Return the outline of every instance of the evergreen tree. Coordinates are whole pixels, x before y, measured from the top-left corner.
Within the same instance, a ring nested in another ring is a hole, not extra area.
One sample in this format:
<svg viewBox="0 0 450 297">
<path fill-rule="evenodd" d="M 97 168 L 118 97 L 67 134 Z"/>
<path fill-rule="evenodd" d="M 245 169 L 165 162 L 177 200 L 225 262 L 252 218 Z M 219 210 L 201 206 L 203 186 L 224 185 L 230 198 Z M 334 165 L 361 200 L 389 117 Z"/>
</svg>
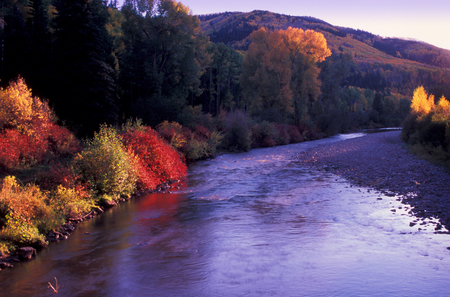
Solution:
<svg viewBox="0 0 450 297">
<path fill-rule="evenodd" d="M 27 63 L 27 83 L 33 91 L 33 94 L 42 98 L 48 98 L 50 95 L 50 90 L 52 78 L 51 73 L 51 35 L 49 29 L 49 22 L 47 10 L 42 0 L 33 0 L 31 3 L 30 12 L 30 16 L 28 19 L 28 30 L 30 38 L 30 52 L 26 55 Z"/>
<path fill-rule="evenodd" d="M 112 43 L 105 26 L 109 15 L 106 7 L 101 0 L 55 0 L 54 4 L 58 12 L 55 21 L 56 25 L 55 58 L 55 92 L 53 100 L 58 115 L 80 134 L 89 134 L 98 129 L 99 124 L 106 123 L 114 123 L 117 119 L 118 113 L 116 84 L 114 66 L 114 59 L 112 55 Z"/>
<path fill-rule="evenodd" d="M 145 122 L 153 125 L 165 120 L 175 120 L 178 114 L 187 103 L 187 99 L 190 95 L 195 96 L 200 94 L 200 78 L 209 59 L 206 53 L 207 38 L 200 31 L 200 24 L 198 18 L 190 13 L 187 7 L 172 0 L 161 0 L 159 1 L 127 1 L 122 11 L 126 19 L 123 25 L 125 38 L 126 52 L 120 59 L 121 71 L 121 86 L 124 90 L 124 107 L 129 106 L 130 116 L 143 118 Z"/>
<path fill-rule="evenodd" d="M 1 84 L 5 86 L 12 80 L 16 79 L 19 75 L 26 78 L 27 68 L 27 55 L 30 51 L 30 40 L 25 20 L 26 16 L 23 11 L 26 6 L 21 2 L 7 1 L 3 4 L 2 13 L 4 15 L 2 23 L 2 45 L 1 70 L 0 74 Z"/>
</svg>

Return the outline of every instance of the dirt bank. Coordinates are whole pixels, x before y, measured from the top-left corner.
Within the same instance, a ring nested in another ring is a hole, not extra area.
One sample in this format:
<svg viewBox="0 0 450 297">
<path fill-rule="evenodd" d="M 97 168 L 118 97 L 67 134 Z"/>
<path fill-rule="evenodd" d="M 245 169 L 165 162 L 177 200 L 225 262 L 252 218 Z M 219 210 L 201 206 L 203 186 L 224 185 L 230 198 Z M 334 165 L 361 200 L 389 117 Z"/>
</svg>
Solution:
<svg viewBox="0 0 450 297">
<path fill-rule="evenodd" d="M 410 153 L 400 139 L 400 131 L 392 131 L 365 135 L 367 136 L 342 141 L 317 147 L 298 155 L 299 160 L 305 164 L 318 167 L 322 169 L 329 170 L 336 174 L 346 178 L 356 184 L 377 189 L 386 193 L 394 193 L 402 196 L 403 202 L 411 205 L 413 214 L 420 217 L 435 217 L 440 219 L 442 224 L 450 231 L 450 175 L 448 170 L 419 159 Z"/>
</svg>

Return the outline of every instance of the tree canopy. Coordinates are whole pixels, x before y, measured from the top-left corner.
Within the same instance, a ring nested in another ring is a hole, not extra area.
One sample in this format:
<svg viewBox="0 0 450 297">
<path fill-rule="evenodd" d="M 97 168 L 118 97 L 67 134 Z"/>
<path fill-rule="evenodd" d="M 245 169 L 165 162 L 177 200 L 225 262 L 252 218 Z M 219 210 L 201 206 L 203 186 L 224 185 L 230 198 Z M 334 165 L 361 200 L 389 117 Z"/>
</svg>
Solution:
<svg viewBox="0 0 450 297">
<path fill-rule="evenodd" d="M 287 30 L 278 30 L 270 32 L 263 28 L 253 32 L 250 36 L 252 42 L 243 62 L 243 73 L 241 77 L 244 94 L 252 114 L 262 114 L 270 112 L 269 118 L 282 114 L 291 116 L 296 124 L 306 120 L 308 111 L 320 93 L 319 70 L 317 63 L 325 60 L 331 53 L 327 46 L 325 38 L 321 33 L 289 27 Z"/>
</svg>

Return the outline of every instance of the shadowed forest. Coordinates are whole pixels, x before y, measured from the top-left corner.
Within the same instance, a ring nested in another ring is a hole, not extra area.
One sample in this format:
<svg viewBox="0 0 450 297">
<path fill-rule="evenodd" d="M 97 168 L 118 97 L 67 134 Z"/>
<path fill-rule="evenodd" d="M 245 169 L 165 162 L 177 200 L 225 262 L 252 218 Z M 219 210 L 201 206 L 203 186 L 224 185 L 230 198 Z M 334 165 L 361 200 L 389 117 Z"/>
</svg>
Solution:
<svg viewBox="0 0 450 297">
<path fill-rule="evenodd" d="M 0 6 L 0 39 L 1 43 L 0 76 L 0 168 L 3 179 L 0 201 L 1 252 L 6 252 L 25 245 L 46 246 L 46 234 L 65 223 L 129 197 L 138 191 L 155 190 L 161 185 L 187 176 L 185 162 L 214 157 L 218 152 L 239 151 L 305 141 L 365 128 L 401 126 L 405 118 L 403 138 L 419 150 L 439 155 L 440 160 L 448 161 L 450 104 L 445 98 L 450 96 L 450 52 L 419 42 L 395 39 L 385 39 L 363 31 L 336 27 L 312 17 L 294 17 L 262 11 L 195 16 L 182 3 L 171 0 L 148 1 L 126 0 L 121 8 L 115 1 L 89 0 L 4 0 Z"/>
</svg>

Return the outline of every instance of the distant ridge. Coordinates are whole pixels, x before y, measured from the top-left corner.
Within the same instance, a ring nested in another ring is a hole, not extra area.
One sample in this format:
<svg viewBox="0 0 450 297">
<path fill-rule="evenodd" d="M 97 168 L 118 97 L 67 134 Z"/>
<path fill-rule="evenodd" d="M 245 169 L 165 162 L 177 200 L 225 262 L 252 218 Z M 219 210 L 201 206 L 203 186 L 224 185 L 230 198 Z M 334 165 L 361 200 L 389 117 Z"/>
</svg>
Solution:
<svg viewBox="0 0 450 297">
<path fill-rule="evenodd" d="M 237 50 L 247 50 L 250 43 L 248 36 L 254 31 L 264 27 L 270 30 L 285 29 L 289 27 L 300 28 L 305 30 L 310 29 L 323 33 L 331 50 L 335 52 L 346 52 L 351 54 L 357 62 L 402 64 L 415 63 L 446 69 L 450 69 L 450 50 L 443 49 L 424 42 L 404 38 L 382 37 L 363 30 L 334 26 L 325 21 L 309 16 L 293 16 L 266 11 L 256 10 L 248 13 L 240 12 L 229 12 L 199 15 L 202 30 L 209 36 L 212 42 L 222 42 L 231 46 Z"/>
</svg>

